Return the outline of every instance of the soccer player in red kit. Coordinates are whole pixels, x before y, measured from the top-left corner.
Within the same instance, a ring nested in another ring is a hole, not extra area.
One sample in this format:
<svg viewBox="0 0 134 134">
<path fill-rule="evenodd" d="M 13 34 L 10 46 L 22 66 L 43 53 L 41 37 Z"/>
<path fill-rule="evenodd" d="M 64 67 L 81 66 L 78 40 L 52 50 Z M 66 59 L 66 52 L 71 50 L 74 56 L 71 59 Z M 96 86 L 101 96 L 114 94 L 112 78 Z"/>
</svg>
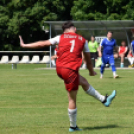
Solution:
<svg viewBox="0 0 134 134">
<path fill-rule="evenodd" d="M 82 51 L 83 51 L 85 58 L 87 66 L 87 68 L 89 71 L 89 75 L 91 76 L 95 76 L 96 72 L 94 71 L 92 66 L 88 44 L 85 39 L 81 36 L 75 33 L 76 29 L 73 23 L 69 21 L 62 25 L 63 33 L 62 35 L 58 36 L 55 37 L 45 41 L 40 41 L 33 43 L 28 44 L 24 44 L 23 40 L 21 36 L 19 36 L 20 40 L 20 43 L 21 47 L 26 48 L 39 48 L 56 44 L 58 44 L 58 54 L 57 52 L 58 57 L 56 63 L 56 68 L 57 74 L 60 78 L 64 80 L 64 83 L 68 94 L 69 104 L 68 109 L 68 113 L 70 121 L 70 125 L 69 132 L 78 131 L 82 130 L 78 128 L 76 124 L 77 109 L 76 104 L 76 98 L 79 84 L 81 87 L 82 85 L 83 90 L 88 94 L 94 97 L 98 100 L 104 104 L 104 106 L 108 107 L 115 96 L 116 95 L 116 91 L 114 90 L 111 95 L 107 96 L 108 95 L 104 96 L 102 95 L 91 86 L 86 79 L 79 74 L 79 69 L 81 65 L 82 61 Z"/>
</svg>

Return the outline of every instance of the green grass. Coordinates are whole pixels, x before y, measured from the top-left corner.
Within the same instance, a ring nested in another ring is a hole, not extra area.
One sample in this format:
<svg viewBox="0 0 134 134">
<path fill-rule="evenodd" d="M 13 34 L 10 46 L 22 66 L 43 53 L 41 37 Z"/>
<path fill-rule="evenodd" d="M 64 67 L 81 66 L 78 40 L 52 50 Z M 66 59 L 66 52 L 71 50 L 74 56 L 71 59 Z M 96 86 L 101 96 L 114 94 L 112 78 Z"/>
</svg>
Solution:
<svg viewBox="0 0 134 134">
<path fill-rule="evenodd" d="M 67 93 L 65 89 L 64 84 L 57 76 L 55 70 L 39 70 L 36 68 L 42 68 L 45 66 L 37 64 L 38 65 L 18 65 L 18 69 L 14 70 L 11 69 L 11 65 L 0 65 L 0 134 L 68 134 L 69 122 L 68 116 L 67 109 L 68 104 Z M 113 80 L 111 70 L 106 70 L 103 80 L 99 79 L 99 70 L 95 70 L 98 72 L 98 76 L 92 77 L 88 76 L 88 70 L 81 70 L 80 73 L 82 76 L 86 77 L 93 87 L 101 93 L 105 95 L 106 93 L 110 94 L 115 88 L 117 91 L 117 95 L 111 106 L 107 108 L 105 107 L 98 101 L 84 93 L 81 87 L 79 89 L 77 101 L 78 114 L 77 119 L 77 125 L 84 130 L 81 132 L 74 132 L 80 134 L 134 134 L 134 70 L 118 70 L 118 74 L 121 75 L 119 79 Z"/>
</svg>

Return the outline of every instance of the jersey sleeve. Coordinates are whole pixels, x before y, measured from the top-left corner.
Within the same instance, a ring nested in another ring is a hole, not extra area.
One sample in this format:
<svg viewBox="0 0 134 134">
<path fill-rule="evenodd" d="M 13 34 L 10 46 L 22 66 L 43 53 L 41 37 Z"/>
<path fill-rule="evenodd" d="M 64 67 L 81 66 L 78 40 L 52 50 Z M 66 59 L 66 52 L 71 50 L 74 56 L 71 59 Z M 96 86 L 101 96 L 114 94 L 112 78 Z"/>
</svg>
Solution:
<svg viewBox="0 0 134 134">
<path fill-rule="evenodd" d="M 89 42 L 85 41 L 83 52 L 91 52 L 89 50 L 88 43 Z"/>
<path fill-rule="evenodd" d="M 60 38 L 60 36 L 56 36 L 56 37 L 49 39 L 49 40 L 53 46 L 54 45 L 59 44 Z"/>
<path fill-rule="evenodd" d="M 102 39 L 100 43 L 100 46 L 104 46 L 104 39 Z"/>
</svg>

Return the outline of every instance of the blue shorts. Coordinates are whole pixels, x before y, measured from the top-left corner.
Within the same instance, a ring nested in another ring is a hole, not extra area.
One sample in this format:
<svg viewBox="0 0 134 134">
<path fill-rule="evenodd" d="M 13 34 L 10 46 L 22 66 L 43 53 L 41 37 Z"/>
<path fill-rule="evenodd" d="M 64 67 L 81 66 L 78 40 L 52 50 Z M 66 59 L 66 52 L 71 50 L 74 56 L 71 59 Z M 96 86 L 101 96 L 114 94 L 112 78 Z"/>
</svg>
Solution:
<svg viewBox="0 0 134 134">
<path fill-rule="evenodd" d="M 102 56 L 102 64 L 107 64 L 114 65 L 115 64 L 114 60 L 114 56 L 112 55 L 110 56 Z"/>
</svg>

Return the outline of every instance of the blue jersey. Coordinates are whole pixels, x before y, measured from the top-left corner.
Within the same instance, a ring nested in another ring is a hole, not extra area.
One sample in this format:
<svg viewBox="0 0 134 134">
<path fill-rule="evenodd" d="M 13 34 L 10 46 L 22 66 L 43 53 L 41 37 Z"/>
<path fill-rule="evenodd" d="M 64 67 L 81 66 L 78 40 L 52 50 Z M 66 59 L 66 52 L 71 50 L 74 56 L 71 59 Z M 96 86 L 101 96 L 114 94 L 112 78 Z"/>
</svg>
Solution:
<svg viewBox="0 0 134 134">
<path fill-rule="evenodd" d="M 131 43 L 132 49 L 132 54 L 134 54 L 134 39 Z"/>
<path fill-rule="evenodd" d="M 115 46 L 117 46 L 116 41 L 115 39 L 108 40 L 107 38 L 104 38 L 101 43 L 100 45 L 103 47 L 103 56 L 109 56 L 113 55 L 113 51 Z"/>
</svg>

